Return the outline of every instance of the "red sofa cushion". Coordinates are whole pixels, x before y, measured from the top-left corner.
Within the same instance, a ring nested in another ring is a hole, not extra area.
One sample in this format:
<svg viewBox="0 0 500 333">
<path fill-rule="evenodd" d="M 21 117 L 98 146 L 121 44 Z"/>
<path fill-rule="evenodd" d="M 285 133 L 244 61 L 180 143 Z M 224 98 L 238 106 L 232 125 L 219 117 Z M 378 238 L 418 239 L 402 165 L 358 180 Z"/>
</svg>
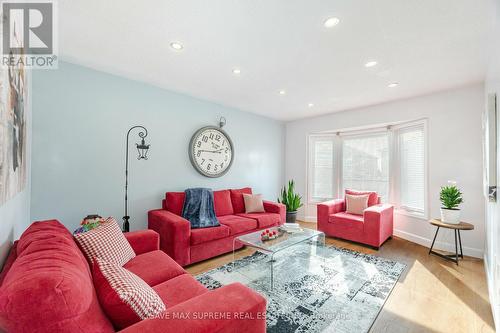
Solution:
<svg viewBox="0 0 500 333">
<path fill-rule="evenodd" d="M 127 327 L 141 320 L 158 316 L 162 312 L 166 310 L 165 305 L 160 297 L 149 285 L 136 275 L 125 269 L 113 263 L 109 263 L 97 257 L 94 261 L 93 266 L 93 270 L 94 284 L 101 304 L 109 318 L 113 321 L 114 326 L 120 329 Z"/>
<path fill-rule="evenodd" d="M 233 208 L 231 200 L 231 194 L 229 190 L 221 190 L 217 191 L 213 191 L 215 212 L 217 217 L 220 216 L 230 215 L 234 214 Z"/>
<path fill-rule="evenodd" d="M 165 253 L 159 249 L 155 251 L 149 252 L 139 255 L 132 259 L 123 266 L 125 268 L 141 278 L 150 286 L 154 286 L 182 274 L 187 272 Z"/>
<path fill-rule="evenodd" d="M 182 212 L 185 198 L 185 193 L 183 192 L 167 192 L 166 195 L 166 209 L 171 212 L 177 215 L 182 216 Z"/>
<path fill-rule="evenodd" d="M 378 195 L 376 192 L 370 191 L 359 191 L 347 189 L 345 190 L 345 194 L 354 195 L 362 195 L 369 194 L 368 203 L 368 207 L 378 204 Z"/>
<path fill-rule="evenodd" d="M 364 224 L 363 216 L 348 213 L 344 212 L 338 212 L 340 213 L 332 214 L 329 218 L 329 222 L 336 224 L 338 227 L 356 230 L 363 234 Z"/>
<path fill-rule="evenodd" d="M 135 257 L 135 253 L 130 244 L 125 237 L 122 231 L 114 218 L 108 218 L 107 220 L 96 228 L 83 233 L 75 234 L 74 237 L 78 244 L 91 264 L 97 256 L 107 262 L 122 266 L 131 259 Z"/>
<path fill-rule="evenodd" d="M 191 230 L 191 237 L 190 241 L 191 245 L 195 245 L 222 238 L 230 236 L 230 228 L 224 225 L 219 225 L 221 226 L 204 228 L 194 229 Z"/>
<path fill-rule="evenodd" d="M 351 214 L 346 212 L 341 212 L 334 214 L 330 215 L 329 222 L 333 223 L 338 222 L 342 222 L 348 220 L 353 220 L 359 222 L 364 222 L 364 219 L 362 215 Z"/>
<path fill-rule="evenodd" d="M 223 216 L 218 218 L 220 223 L 229 227 L 231 231 L 231 235 L 233 235 L 252 230 L 257 229 L 258 223 L 257 225 L 257 220 L 240 216 L 232 215 Z"/>
<path fill-rule="evenodd" d="M 277 225 L 280 223 L 280 214 L 270 213 L 246 213 L 244 214 L 238 214 L 238 217 L 239 216 L 252 219 L 257 220 L 258 224 L 258 228 L 264 228 Z"/>
<path fill-rule="evenodd" d="M 206 288 L 199 282 L 189 274 L 183 274 L 164 282 L 154 287 L 153 288 L 162 299 L 165 304 L 169 308 L 192 298 L 208 292 L 208 289 Z"/>
<path fill-rule="evenodd" d="M 248 187 L 240 189 L 230 189 L 232 206 L 235 214 L 245 213 L 245 206 L 244 202 L 243 193 L 250 194 L 252 194 L 252 189 Z"/>
<path fill-rule="evenodd" d="M 0 289 L 0 326 L 6 331 L 11 332 L 114 332 L 114 329 L 100 307 L 94 287 L 89 267 L 86 260 L 68 230 L 56 220 L 41 222 L 35 222 L 22 234 L 17 246 L 17 258 L 6 275 Z"/>
</svg>

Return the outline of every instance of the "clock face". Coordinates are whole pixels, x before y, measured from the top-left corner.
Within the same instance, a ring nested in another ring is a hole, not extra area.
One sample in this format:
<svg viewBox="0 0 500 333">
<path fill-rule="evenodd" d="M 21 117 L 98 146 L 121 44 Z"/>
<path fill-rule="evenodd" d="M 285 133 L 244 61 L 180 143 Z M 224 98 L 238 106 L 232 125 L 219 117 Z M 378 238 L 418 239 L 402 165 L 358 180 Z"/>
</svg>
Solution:
<svg viewBox="0 0 500 333">
<path fill-rule="evenodd" d="M 232 143 L 228 135 L 219 128 L 210 126 L 202 128 L 195 133 L 192 138 L 190 143 L 189 152 L 191 162 L 197 171 L 203 175 L 209 177 L 220 177 L 228 171 L 232 163 L 233 157 L 234 155 Z"/>
</svg>

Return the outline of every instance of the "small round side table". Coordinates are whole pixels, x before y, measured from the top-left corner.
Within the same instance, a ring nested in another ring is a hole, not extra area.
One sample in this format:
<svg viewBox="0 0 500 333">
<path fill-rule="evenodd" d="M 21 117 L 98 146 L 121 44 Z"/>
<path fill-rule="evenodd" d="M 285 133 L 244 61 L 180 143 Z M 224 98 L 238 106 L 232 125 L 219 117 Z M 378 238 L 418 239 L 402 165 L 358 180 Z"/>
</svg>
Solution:
<svg viewBox="0 0 500 333">
<path fill-rule="evenodd" d="M 463 253 L 462 248 L 460 230 L 474 230 L 474 225 L 465 222 L 461 222 L 458 224 L 450 224 L 442 222 L 440 219 L 433 219 L 428 222 L 437 227 L 435 235 L 431 246 L 429 251 L 429 255 L 432 254 L 436 255 L 444 259 L 449 260 L 455 262 L 458 266 L 459 257 L 463 259 Z M 448 255 L 443 254 L 433 251 L 433 247 L 438 233 L 440 228 L 453 229 L 455 234 L 455 254 L 446 254 Z M 457 236 L 458 234 L 458 243 L 460 247 L 460 256 L 458 253 Z"/>
</svg>

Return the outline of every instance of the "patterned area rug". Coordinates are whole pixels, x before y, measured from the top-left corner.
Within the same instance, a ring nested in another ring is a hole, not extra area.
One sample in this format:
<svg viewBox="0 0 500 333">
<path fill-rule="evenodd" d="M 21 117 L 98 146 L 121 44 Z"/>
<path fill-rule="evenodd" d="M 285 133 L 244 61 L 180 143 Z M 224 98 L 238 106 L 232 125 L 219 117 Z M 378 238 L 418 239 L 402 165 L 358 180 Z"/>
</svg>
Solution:
<svg viewBox="0 0 500 333">
<path fill-rule="evenodd" d="M 334 247 L 317 246 L 311 243 L 305 243 L 287 249 L 275 255 L 274 270 L 274 289 L 270 289 L 270 257 L 259 252 L 197 276 L 197 279 L 209 289 L 215 289 L 234 282 L 240 282 L 259 292 L 268 299 L 267 316 L 267 332 L 340 332 L 344 333 L 368 332 L 385 302 L 406 266 L 401 263 L 374 256 Z"/>
</svg>

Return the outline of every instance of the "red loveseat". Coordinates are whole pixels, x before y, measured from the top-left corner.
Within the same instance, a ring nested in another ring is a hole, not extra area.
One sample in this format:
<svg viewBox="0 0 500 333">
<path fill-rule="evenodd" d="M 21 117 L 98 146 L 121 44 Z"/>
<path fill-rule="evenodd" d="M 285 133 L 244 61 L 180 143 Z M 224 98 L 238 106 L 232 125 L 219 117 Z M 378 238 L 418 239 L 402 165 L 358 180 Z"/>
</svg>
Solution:
<svg viewBox="0 0 500 333">
<path fill-rule="evenodd" d="M 234 238 L 240 235 L 250 233 L 260 229 L 265 229 L 285 223 L 286 217 L 286 209 L 284 205 L 264 200 L 265 213 L 259 213 L 245 214 L 245 209 L 243 193 L 252 194 L 252 188 L 236 189 L 214 191 L 214 203 L 216 216 L 221 225 L 217 227 L 191 229 L 189 221 L 181 217 L 185 197 L 184 192 L 167 192 L 161 209 L 149 211 L 148 216 L 148 228 L 160 233 L 160 248 L 181 265 L 184 266 L 232 251 Z M 236 243 L 238 249 L 243 245 Z"/>
<path fill-rule="evenodd" d="M 68 230 L 56 220 L 33 223 L 23 234 L 10 253 L 0 277 L 0 331 L 15 332 L 86 332 L 98 333 L 116 332 L 100 306 L 94 287 L 90 268 L 85 258 Z M 139 276 L 159 294 L 167 308 L 160 318 L 142 320 L 120 331 L 126 333 L 143 332 L 265 332 L 266 328 L 265 318 L 266 300 L 254 291 L 238 283 L 231 284 L 212 291 L 208 290 L 163 252 L 159 250 L 159 235 L 151 230 L 126 233 L 125 235 L 137 256 L 123 266 Z"/>
<path fill-rule="evenodd" d="M 380 200 L 376 192 L 363 192 L 346 190 L 346 194 L 356 195 L 369 194 L 368 204 L 369 208 L 365 209 L 363 215 L 348 214 L 346 211 L 345 199 L 337 199 L 321 203 L 317 205 L 317 228 L 328 236 L 332 236 L 369 245 L 377 249 L 389 238 L 393 236 L 393 206 L 388 204 L 379 204 Z"/>
</svg>

